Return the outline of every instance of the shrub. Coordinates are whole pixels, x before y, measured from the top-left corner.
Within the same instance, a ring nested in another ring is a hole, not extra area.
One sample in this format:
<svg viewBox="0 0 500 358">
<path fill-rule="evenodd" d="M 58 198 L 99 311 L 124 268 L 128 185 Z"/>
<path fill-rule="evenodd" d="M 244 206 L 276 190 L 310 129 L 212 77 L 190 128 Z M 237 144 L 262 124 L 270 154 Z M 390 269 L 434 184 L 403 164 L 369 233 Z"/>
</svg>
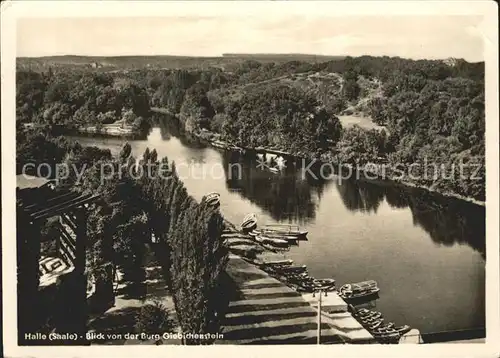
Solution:
<svg viewBox="0 0 500 358">
<path fill-rule="evenodd" d="M 173 327 L 173 323 L 169 317 L 169 313 L 165 306 L 161 302 L 155 301 L 143 306 L 137 316 L 135 326 L 137 333 L 156 334 L 162 334 L 169 331 Z"/>
</svg>

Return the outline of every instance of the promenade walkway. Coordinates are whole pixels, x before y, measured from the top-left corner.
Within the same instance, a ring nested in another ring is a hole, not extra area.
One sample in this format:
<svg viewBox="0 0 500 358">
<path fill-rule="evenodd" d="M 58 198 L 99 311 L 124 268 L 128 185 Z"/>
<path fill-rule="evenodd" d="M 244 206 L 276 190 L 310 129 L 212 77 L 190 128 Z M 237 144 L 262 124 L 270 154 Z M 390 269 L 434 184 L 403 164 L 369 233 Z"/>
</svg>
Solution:
<svg viewBox="0 0 500 358">
<path fill-rule="evenodd" d="M 315 344 L 317 337 L 317 311 L 303 299 L 301 295 L 248 262 L 235 255 L 231 255 L 228 265 L 227 272 L 233 286 L 228 310 L 222 323 L 222 331 L 224 339 L 215 343 L 222 344 Z M 332 327 L 326 323 L 321 324 L 321 340 L 322 344 L 342 343 L 343 341 Z"/>
</svg>

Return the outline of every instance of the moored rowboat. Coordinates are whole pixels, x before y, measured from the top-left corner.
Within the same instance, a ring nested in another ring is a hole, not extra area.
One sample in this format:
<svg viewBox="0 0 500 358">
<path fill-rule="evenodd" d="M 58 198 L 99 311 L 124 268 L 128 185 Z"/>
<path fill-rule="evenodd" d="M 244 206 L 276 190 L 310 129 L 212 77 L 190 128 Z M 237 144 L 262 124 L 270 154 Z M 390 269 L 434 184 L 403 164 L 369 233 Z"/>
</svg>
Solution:
<svg viewBox="0 0 500 358">
<path fill-rule="evenodd" d="M 353 300 L 358 298 L 362 298 L 377 294 L 380 290 L 378 287 L 377 282 L 373 280 L 359 282 L 358 283 L 346 284 L 341 287 L 338 292 L 339 296 L 345 300 Z"/>
<path fill-rule="evenodd" d="M 205 199 L 208 205 L 213 206 L 218 206 L 220 203 L 220 194 L 213 192 L 208 194 L 207 194 Z"/>
<path fill-rule="evenodd" d="M 248 214 L 244 217 L 242 222 L 244 223 L 244 222 L 252 220 L 256 220 L 257 218 L 255 213 L 250 213 Z"/>
<path fill-rule="evenodd" d="M 264 230 L 259 230 L 255 229 L 248 233 L 252 236 L 260 235 L 272 238 L 276 238 L 293 242 L 294 241 L 298 241 L 299 240 L 298 236 L 281 234 L 277 232 Z"/>
<path fill-rule="evenodd" d="M 269 237 L 262 235 L 255 236 L 257 242 L 259 242 L 264 243 L 281 246 L 287 246 L 288 244 L 288 242 L 287 241 L 282 239 Z"/>
<path fill-rule="evenodd" d="M 304 230 L 302 230 L 297 226 L 293 225 L 279 224 L 267 224 L 262 230 L 265 232 L 273 232 L 281 235 L 285 235 L 298 237 L 307 235 L 308 231 Z"/>
<path fill-rule="evenodd" d="M 293 260 L 287 259 L 289 260 L 280 260 L 268 261 L 264 261 L 263 265 L 268 265 L 270 266 L 277 265 L 281 266 L 282 265 L 288 266 L 293 264 Z"/>
<path fill-rule="evenodd" d="M 241 226 L 242 229 L 246 231 L 250 231 L 256 228 L 257 224 L 257 219 L 255 214 L 253 213 L 246 215 L 243 220 Z"/>
</svg>

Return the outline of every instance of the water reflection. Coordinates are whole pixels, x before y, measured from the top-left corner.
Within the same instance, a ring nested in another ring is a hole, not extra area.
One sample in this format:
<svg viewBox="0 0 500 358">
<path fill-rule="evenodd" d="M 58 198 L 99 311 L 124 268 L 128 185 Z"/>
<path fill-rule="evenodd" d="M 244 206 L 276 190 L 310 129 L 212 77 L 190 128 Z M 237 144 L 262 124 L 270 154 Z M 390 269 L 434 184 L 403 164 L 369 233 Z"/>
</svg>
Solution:
<svg viewBox="0 0 500 358">
<path fill-rule="evenodd" d="M 414 223 L 424 229 L 435 243 L 447 246 L 452 246 L 456 244 L 466 244 L 481 254 L 484 260 L 486 259 L 485 240 L 485 208 L 481 206 L 469 203 L 456 199 L 446 198 L 434 195 L 422 190 L 415 190 L 418 192 L 408 196 L 408 203 L 413 215 Z"/>
<path fill-rule="evenodd" d="M 292 169 L 278 175 L 258 168 L 256 161 L 242 156 L 234 152 L 223 152 L 222 157 L 226 178 L 226 186 L 230 191 L 237 192 L 243 197 L 249 200 L 268 213 L 275 221 L 285 221 L 306 224 L 315 218 L 316 209 L 327 182 L 318 181 L 314 182 L 305 178 L 297 171 Z"/>
<path fill-rule="evenodd" d="M 448 246 L 459 244 L 466 244 L 480 253 L 485 260 L 485 211 L 483 207 L 452 198 L 446 198 L 423 190 L 399 187 L 385 183 L 379 183 L 353 179 L 319 180 L 309 176 L 304 179 L 300 171 L 290 168 L 286 173 L 278 175 L 257 169 L 254 161 L 242 159 L 234 153 L 226 152 L 222 154 L 225 171 L 227 188 L 238 193 L 270 214 L 274 220 L 294 222 L 302 224 L 313 222 L 325 188 L 334 183 L 344 206 L 350 211 L 376 214 L 378 210 L 385 200 L 390 207 L 397 209 L 411 209 L 414 225 L 423 228 L 435 243 Z M 242 172 L 240 176 L 236 167 L 230 168 L 233 163 L 240 163 Z"/>
<path fill-rule="evenodd" d="M 193 149 L 200 149 L 207 148 L 207 145 L 195 137 L 191 136 L 183 131 L 179 122 L 179 118 L 172 116 L 168 116 L 161 114 L 163 115 L 153 115 L 151 119 L 155 127 L 159 127 L 160 129 L 161 136 L 163 140 L 169 140 L 173 137 L 176 137 L 185 147 Z"/>
<path fill-rule="evenodd" d="M 384 198 L 392 208 L 401 209 L 409 208 L 413 215 L 414 225 L 423 228 L 435 243 L 447 246 L 452 246 L 456 244 L 467 244 L 482 255 L 485 260 L 485 207 L 469 203 L 453 198 L 448 198 L 419 189 L 404 188 L 386 184 L 373 183 L 357 180 L 343 180 L 336 186 L 346 208 L 351 211 L 368 212 L 376 213 Z"/>
<path fill-rule="evenodd" d="M 351 211 L 357 211 L 370 213 L 371 212 L 376 213 L 385 196 L 384 188 L 378 185 L 373 183 L 356 180 L 354 178 L 350 179 L 335 179 L 336 186 L 345 207 Z"/>
<path fill-rule="evenodd" d="M 259 169 L 254 158 L 245 157 L 235 152 L 220 152 L 221 159 L 226 181 L 226 186 L 229 191 L 234 192 L 258 206 L 275 220 L 297 223 L 303 225 L 314 222 L 317 210 L 325 192 L 330 186 L 334 185 L 346 209 L 352 212 L 376 214 L 385 201 L 392 209 L 411 209 L 414 225 L 420 227 L 426 231 L 434 242 L 443 245 L 467 244 L 485 258 L 485 211 L 484 207 L 434 194 L 424 190 L 396 186 L 389 183 L 370 182 L 365 180 L 343 179 L 324 180 L 315 167 L 311 169 L 315 175 L 303 175 L 302 171 L 290 164 L 284 173 L 275 174 Z M 168 120 L 159 120 L 155 123 L 160 127 L 162 140 L 168 140 L 174 135 L 183 145 L 182 156 L 203 162 L 206 152 L 206 145 L 193 138 L 189 138 L 179 130 L 178 120 L 173 117 Z M 334 200 L 327 194 L 328 200 Z"/>
</svg>

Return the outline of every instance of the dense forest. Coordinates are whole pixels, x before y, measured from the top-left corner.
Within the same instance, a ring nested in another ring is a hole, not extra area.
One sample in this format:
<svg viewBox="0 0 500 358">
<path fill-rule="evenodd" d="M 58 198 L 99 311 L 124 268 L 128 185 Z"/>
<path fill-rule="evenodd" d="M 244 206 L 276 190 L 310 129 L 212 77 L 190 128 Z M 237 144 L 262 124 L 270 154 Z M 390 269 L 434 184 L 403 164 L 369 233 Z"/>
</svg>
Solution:
<svg viewBox="0 0 500 358">
<path fill-rule="evenodd" d="M 258 61 L 253 59 L 226 61 L 224 66 L 171 69 L 148 68 L 119 70 L 101 73 L 91 70 L 77 71 L 48 67 L 42 73 L 19 69 L 17 76 L 17 122 L 72 127 L 88 124 L 99 126 L 122 120 L 147 130 L 150 108 L 159 108 L 177 116 L 188 132 L 205 134 L 247 147 L 261 146 L 278 149 L 300 156 L 362 166 L 368 163 L 389 163 L 392 174 L 396 168 L 404 168 L 413 163 L 421 163 L 419 173 L 431 171 L 432 175 L 415 180 L 405 172 L 396 178 L 402 182 L 452 194 L 484 200 L 484 135 L 485 130 L 484 63 L 469 63 L 463 60 L 437 61 L 365 56 L 356 58 L 347 57 L 323 61 Z M 373 129 L 342 125 L 343 116 L 361 116 L 378 127 Z M 459 175 L 452 168 L 460 163 L 470 164 L 465 169 L 467 175 Z M 469 179 L 480 165 L 480 172 L 475 176 L 483 179 Z"/>
<path fill-rule="evenodd" d="M 91 125 L 98 127 L 122 120 L 128 124 L 141 129 L 148 128 L 149 102 L 146 91 L 136 83 L 125 77 L 113 77 L 107 74 L 77 73 L 66 71 L 55 74 L 50 68 L 46 73 L 28 72 L 18 72 L 16 79 L 16 113 L 17 123 L 28 123 L 46 127 L 71 129 Z"/>
</svg>

